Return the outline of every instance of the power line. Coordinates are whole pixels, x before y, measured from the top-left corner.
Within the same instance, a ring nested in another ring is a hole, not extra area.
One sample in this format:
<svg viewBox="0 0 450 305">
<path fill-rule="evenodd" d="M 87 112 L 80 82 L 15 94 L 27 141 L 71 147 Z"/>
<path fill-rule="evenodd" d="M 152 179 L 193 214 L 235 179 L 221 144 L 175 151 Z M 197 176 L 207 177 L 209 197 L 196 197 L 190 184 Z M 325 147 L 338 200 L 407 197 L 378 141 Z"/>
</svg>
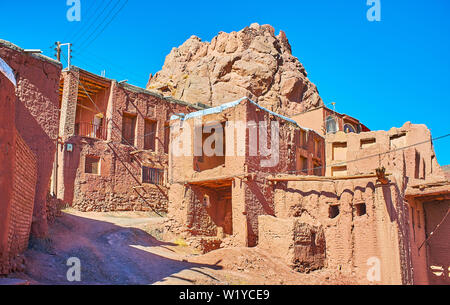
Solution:
<svg viewBox="0 0 450 305">
<path fill-rule="evenodd" d="M 324 168 L 340 166 L 355 162 L 364 160 L 376 157 L 380 157 L 384 155 L 403 150 L 413 147 L 431 142 L 440 140 L 450 136 L 450 133 L 445 135 L 434 138 L 424 141 L 413 144 L 403 147 L 376 154 L 371 155 L 356 159 L 341 162 L 323 166 L 314 167 L 313 170 L 318 169 L 324 169 Z M 302 169 L 304 170 L 289 171 L 288 173 L 294 174 L 297 173 L 306 172 L 309 170 L 307 169 Z"/>
<path fill-rule="evenodd" d="M 99 19 L 110 5 L 114 2 L 112 1 L 108 1 L 99 14 L 96 15 L 96 17 L 94 13 L 90 18 L 92 19 L 87 23 L 86 22 L 85 27 L 84 27 L 78 31 L 72 39 L 73 42 L 79 42 L 79 39 L 82 39 L 84 35 L 88 33 L 92 28 L 94 26 L 95 22 L 99 20 Z M 105 1 L 101 1 L 99 7 L 98 5 L 94 11 L 94 12 L 99 11 L 104 3 L 105 3 Z"/>
<path fill-rule="evenodd" d="M 123 9 L 125 7 L 129 0 L 126 0 L 116 13 L 115 13 L 109 21 L 93 39 L 89 42 L 88 41 L 92 35 L 96 32 L 100 25 L 108 19 L 106 18 L 104 19 L 91 34 L 80 47 L 81 50 L 84 47 L 88 47 L 102 34 L 115 18 Z M 117 3 L 110 12 L 109 12 L 107 17 L 111 14 L 120 2 L 117 2 Z M 87 45 L 86 46 L 86 42 L 87 42 Z"/>
<path fill-rule="evenodd" d="M 450 133 L 444 135 L 420 142 L 403 147 L 376 154 L 371 155 L 360 158 L 355 159 L 333 164 L 323 166 L 314 167 L 313 170 L 318 169 L 322 169 L 330 167 L 334 167 L 368 159 L 376 157 L 380 157 L 384 155 L 407 149 L 413 147 L 431 142 L 440 140 L 445 138 L 450 137 Z M 83 89 L 91 102 L 100 114 L 102 112 L 92 99 L 82 83 L 78 79 L 78 84 L 80 84 Z M 288 171 L 288 173 L 293 173 L 293 174 L 297 173 L 306 172 L 309 170 L 307 169 L 302 169 L 304 170 Z M 140 137 L 145 137 L 158 133 L 157 131 L 146 134 Z M 117 130 L 121 133 L 121 127 L 115 126 Z M 129 146 L 134 146 L 124 139 Z M 171 127 L 169 126 L 162 129 L 165 130 Z M 114 125 L 116 125 L 114 121 L 110 120 Z M 134 104 L 132 105 L 137 108 Z"/>
<path fill-rule="evenodd" d="M 117 75 L 121 76 L 124 79 L 128 78 L 129 76 L 133 77 L 135 81 L 139 81 L 143 78 L 135 73 L 133 73 L 129 71 L 118 65 L 113 64 L 108 61 L 107 65 L 107 70 L 115 71 Z M 88 65 L 93 64 L 100 68 L 105 69 L 106 67 L 103 63 L 94 59 L 93 57 L 100 59 L 100 57 L 96 56 L 81 56 L 78 54 L 79 55 L 75 58 L 83 58 L 80 61 Z M 85 52 L 90 54 L 88 55 L 93 55 L 93 53 L 89 52 Z M 86 51 L 87 50 L 83 50 L 82 53 Z"/>
<path fill-rule="evenodd" d="M 105 0 L 101 1 L 99 1 L 91 0 L 90 5 L 86 11 L 89 12 L 94 12 L 94 13 L 100 8 L 101 4 L 105 2 Z M 84 29 L 87 24 L 88 23 L 83 23 L 83 25 L 80 30 L 76 31 L 68 31 L 64 37 L 67 38 L 64 40 L 68 41 L 68 39 L 72 37 L 72 39 L 70 40 L 74 41 L 75 37 L 80 33 L 82 29 Z M 93 8 L 95 3 L 100 3 L 100 5 L 98 8 L 94 9 Z M 82 7 L 82 11 L 84 12 L 83 5 Z M 94 14 L 90 14 L 92 15 L 90 17 L 92 18 Z M 75 33 L 75 36 L 73 36 L 73 33 Z M 83 19 L 85 18 L 83 17 L 82 17 Z M 87 19 L 89 19 L 88 17 Z"/>
</svg>

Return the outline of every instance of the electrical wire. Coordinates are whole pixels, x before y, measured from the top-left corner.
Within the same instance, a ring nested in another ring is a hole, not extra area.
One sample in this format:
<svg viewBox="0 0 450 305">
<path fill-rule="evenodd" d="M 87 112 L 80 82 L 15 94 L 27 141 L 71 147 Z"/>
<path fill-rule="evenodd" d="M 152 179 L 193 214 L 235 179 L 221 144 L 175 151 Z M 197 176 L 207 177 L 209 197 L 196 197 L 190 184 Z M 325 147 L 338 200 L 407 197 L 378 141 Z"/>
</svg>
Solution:
<svg viewBox="0 0 450 305">
<path fill-rule="evenodd" d="M 312 168 L 312 170 L 320 169 L 324 169 L 330 167 L 334 167 L 364 160 L 376 157 L 380 157 L 388 154 L 404 150 L 409 148 L 428 143 L 440 140 L 445 138 L 450 137 L 450 133 L 444 135 L 420 142 L 403 147 L 376 154 L 371 155 L 360 158 L 355 159 L 333 164 L 322 166 Z M 85 92 L 96 109 L 101 113 L 101 111 L 95 103 L 91 98 L 89 94 L 84 87 L 84 86 L 78 79 L 78 82 L 81 86 Z M 288 171 L 288 173 L 292 174 L 296 174 L 309 171 L 309 169 L 302 169 L 304 170 Z M 140 137 L 146 137 L 158 133 L 158 131 L 145 134 Z M 116 126 L 116 128 L 121 134 L 121 129 Z M 168 126 L 163 130 L 171 128 Z M 131 145 L 128 141 L 128 145 L 135 147 Z"/>
<path fill-rule="evenodd" d="M 126 0 L 120 8 L 115 13 L 109 21 L 100 31 L 90 42 L 88 42 L 90 38 L 97 30 L 101 24 L 105 22 L 107 18 L 104 19 L 91 34 L 85 41 L 85 42 L 80 45 L 80 49 L 87 48 L 101 35 L 116 17 L 124 8 L 128 2 L 130 0 Z M 107 17 L 111 14 L 120 2 L 117 2 L 117 3 L 110 12 L 109 12 Z"/>
</svg>

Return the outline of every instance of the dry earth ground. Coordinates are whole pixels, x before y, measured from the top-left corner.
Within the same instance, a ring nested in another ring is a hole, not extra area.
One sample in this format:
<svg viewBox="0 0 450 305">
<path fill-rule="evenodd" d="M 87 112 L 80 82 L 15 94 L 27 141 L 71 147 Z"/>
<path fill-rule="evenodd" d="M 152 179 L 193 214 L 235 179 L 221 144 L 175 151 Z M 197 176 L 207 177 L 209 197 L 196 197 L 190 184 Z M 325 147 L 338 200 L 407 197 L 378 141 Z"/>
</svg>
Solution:
<svg viewBox="0 0 450 305">
<path fill-rule="evenodd" d="M 183 239 L 164 240 L 163 225 L 165 219 L 141 212 L 83 213 L 73 210 L 66 210 L 51 227 L 49 240 L 31 240 L 29 248 L 25 254 L 27 263 L 25 273 L 14 274 L 9 277 L 28 280 L 32 284 L 74 284 L 67 281 L 66 273 L 69 268 L 65 265 L 70 257 L 78 257 L 81 262 L 81 284 L 144 284 L 210 284 L 214 285 L 269 284 L 352 284 L 352 279 L 326 270 L 303 274 L 294 272 L 279 259 L 270 256 L 259 248 L 231 248 L 218 250 L 202 255 L 187 246 Z"/>
</svg>

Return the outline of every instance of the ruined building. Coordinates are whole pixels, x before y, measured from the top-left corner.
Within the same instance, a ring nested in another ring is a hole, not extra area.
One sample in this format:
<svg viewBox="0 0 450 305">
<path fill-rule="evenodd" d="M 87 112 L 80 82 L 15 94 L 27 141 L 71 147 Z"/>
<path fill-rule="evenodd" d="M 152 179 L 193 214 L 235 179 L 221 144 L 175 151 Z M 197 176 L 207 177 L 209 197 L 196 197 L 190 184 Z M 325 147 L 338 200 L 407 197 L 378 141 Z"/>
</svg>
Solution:
<svg viewBox="0 0 450 305">
<path fill-rule="evenodd" d="M 172 133 L 171 137 L 172 143 L 169 164 L 169 180 L 171 184 L 169 195 L 169 216 L 175 219 L 193 235 L 201 237 L 199 241 L 203 251 L 209 251 L 220 246 L 223 239 L 230 237 L 232 244 L 239 246 L 256 246 L 258 233 L 258 215 L 273 215 L 275 206 L 271 189 L 265 178 L 273 173 L 287 173 L 299 169 L 311 174 L 314 166 L 321 167 L 324 163 L 324 138 L 313 131 L 301 128 L 296 122 L 265 109 L 247 98 L 243 98 L 237 101 L 186 115 L 173 117 L 171 123 Z M 212 137 L 216 150 L 213 154 L 204 151 Z M 323 175 L 324 171 L 320 169 L 314 174 Z M 277 125 L 272 129 L 274 121 Z"/>
</svg>

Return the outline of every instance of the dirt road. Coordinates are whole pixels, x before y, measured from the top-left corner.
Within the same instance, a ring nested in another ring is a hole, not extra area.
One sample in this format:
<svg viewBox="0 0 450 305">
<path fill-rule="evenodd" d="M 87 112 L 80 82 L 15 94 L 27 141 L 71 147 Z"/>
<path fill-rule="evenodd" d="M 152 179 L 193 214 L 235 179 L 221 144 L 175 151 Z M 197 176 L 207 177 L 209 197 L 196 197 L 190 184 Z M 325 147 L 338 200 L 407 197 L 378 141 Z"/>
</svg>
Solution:
<svg viewBox="0 0 450 305">
<path fill-rule="evenodd" d="M 95 213 L 85 213 L 69 210 L 63 213 L 51 227 L 49 240 L 31 240 L 29 249 L 25 254 L 27 262 L 26 273 L 11 276 L 27 280 L 32 284 L 117 284 L 121 285 L 134 284 L 142 285 L 153 284 L 311 284 L 334 283 L 329 279 L 330 275 L 319 271 L 308 275 L 294 272 L 278 259 L 269 256 L 264 252 L 256 248 L 243 248 L 221 249 L 201 256 L 181 242 L 163 241 L 160 233 L 164 219 L 137 212 Z M 81 261 L 81 282 L 68 282 L 67 277 L 67 260 L 74 257 Z"/>
</svg>

